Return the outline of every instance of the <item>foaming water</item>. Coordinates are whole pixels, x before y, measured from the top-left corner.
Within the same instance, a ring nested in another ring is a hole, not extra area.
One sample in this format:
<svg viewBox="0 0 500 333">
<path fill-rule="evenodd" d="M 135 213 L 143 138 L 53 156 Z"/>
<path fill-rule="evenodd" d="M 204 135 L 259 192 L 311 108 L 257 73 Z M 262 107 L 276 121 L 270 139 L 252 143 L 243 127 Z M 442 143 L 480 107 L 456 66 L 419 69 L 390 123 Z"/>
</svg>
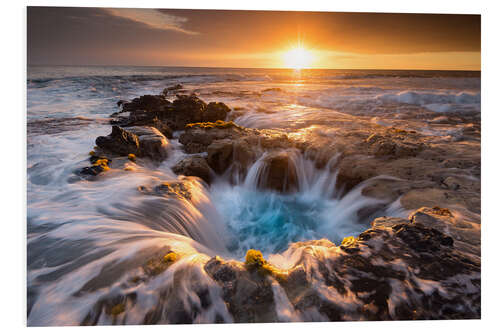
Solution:
<svg viewBox="0 0 500 333">
<path fill-rule="evenodd" d="M 289 166 L 298 177 L 298 188 L 296 192 L 284 194 L 269 190 L 262 189 L 260 184 L 267 171 L 265 161 L 267 153 L 253 164 L 244 180 L 238 184 L 232 185 L 225 181 L 221 181 L 215 184 L 211 192 L 215 205 L 224 217 L 232 238 L 228 247 L 240 260 L 248 249 L 255 248 L 266 254 L 281 252 L 294 242 L 314 239 L 327 238 L 339 244 L 344 237 L 358 234 L 368 227 L 368 221 L 361 221 L 357 213 L 361 208 L 383 203 L 383 201 L 366 197 L 361 194 L 363 185 L 357 187 L 342 197 L 336 187 L 336 173 L 333 167 L 337 163 L 338 155 L 332 157 L 324 169 L 317 169 L 314 165 L 314 161 L 305 158 L 296 151 L 287 151 L 290 162 Z"/>
</svg>

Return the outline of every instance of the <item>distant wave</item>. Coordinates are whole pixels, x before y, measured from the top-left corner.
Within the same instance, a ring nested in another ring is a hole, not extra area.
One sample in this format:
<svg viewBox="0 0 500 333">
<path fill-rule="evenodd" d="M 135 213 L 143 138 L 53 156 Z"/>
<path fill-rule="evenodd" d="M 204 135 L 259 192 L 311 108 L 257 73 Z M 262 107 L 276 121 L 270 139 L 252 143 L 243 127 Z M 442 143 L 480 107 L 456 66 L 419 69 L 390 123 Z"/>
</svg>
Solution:
<svg viewBox="0 0 500 333">
<path fill-rule="evenodd" d="M 76 76 L 58 77 L 38 78 L 28 79 L 26 83 L 33 85 L 41 85 L 48 84 L 54 81 L 62 81 L 60 80 L 79 82 L 108 81 L 146 82 L 151 81 L 165 81 L 169 80 L 190 83 L 224 82 L 237 81 L 270 81 L 271 77 L 267 75 L 254 75 L 232 74 L 196 74 L 174 75 L 163 75 L 159 74 L 157 75 L 119 75 L 105 76 L 101 75 L 91 76 Z"/>
<path fill-rule="evenodd" d="M 391 93 L 378 95 L 374 98 L 383 101 L 389 101 L 408 104 L 418 105 L 426 108 L 432 111 L 439 112 L 446 112 L 452 109 L 452 105 L 464 105 L 473 107 L 479 111 L 481 100 L 481 93 L 476 93 L 462 92 L 454 93 L 448 92 L 438 93 L 422 92 L 407 90 L 395 94 Z"/>
</svg>

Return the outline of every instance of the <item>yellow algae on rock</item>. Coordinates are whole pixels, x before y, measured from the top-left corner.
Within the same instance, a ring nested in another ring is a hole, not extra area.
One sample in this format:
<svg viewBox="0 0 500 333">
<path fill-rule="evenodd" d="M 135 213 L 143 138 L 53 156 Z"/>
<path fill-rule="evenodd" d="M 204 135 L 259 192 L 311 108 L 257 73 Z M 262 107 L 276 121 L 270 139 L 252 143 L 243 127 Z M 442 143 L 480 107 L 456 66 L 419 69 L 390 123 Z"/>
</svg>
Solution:
<svg viewBox="0 0 500 333">
<path fill-rule="evenodd" d="M 454 216 L 448 208 L 442 208 L 438 206 L 434 206 L 432 209 L 434 214 L 445 216 Z"/>
<path fill-rule="evenodd" d="M 226 122 L 227 121 L 218 120 L 215 122 L 204 122 L 190 123 L 185 126 L 187 128 L 199 127 L 200 128 L 228 128 L 232 127 L 239 128 L 241 127 L 237 125 L 232 121 Z"/>
<path fill-rule="evenodd" d="M 92 165 L 95 166 L 101 166 L 104 171 L 110 170 L 108 165 L 109 161 L 107 158 L 103 158 L 95 161 Z"/>
<path fill-rule="evenodd" d="M 246 254 L 245 261 L 245 265 L 250 268 L 258 268 L 263 266 L 266 262 L 261 252 L 257 250 L 253 249 L 249 249 Z"/>
<path fill-rule="evenodd" d="M 356 242 L 356 238 L 352 236 L 349 236 L 344 238 L 341 244 L 341 246 L 348 247 L 352 245 Z"/>
<path fill-rule="evenodd" d="M 282 282 L 286 281 L 287 276 L 288 276 L 286 272 L 280 270 L 274 267 L 265 260 L 261 252 L 255 249 L 251 249 L 247 251 L 245 259 L 245 265 L 249 270 L 253 270 L 257 269 L 258 272 L 264 275 L 270 275 L 275 278 L 279 281 Z"/>
<path fill-rule="evenodd" d="M 178 260 L 179 259 L 177 254 L 175 252 L 172 252 L 168 253 L 163 257 L 163 261 L 166 263 L 172 263 Z"/>
<path fill-rule="evenodd" d="M 125 307 L 124 304 L 121 303 L 116 305 L 111 308 L 111 315 L 116 316 L 124 312 L 125 311 Z"/>
</svg>

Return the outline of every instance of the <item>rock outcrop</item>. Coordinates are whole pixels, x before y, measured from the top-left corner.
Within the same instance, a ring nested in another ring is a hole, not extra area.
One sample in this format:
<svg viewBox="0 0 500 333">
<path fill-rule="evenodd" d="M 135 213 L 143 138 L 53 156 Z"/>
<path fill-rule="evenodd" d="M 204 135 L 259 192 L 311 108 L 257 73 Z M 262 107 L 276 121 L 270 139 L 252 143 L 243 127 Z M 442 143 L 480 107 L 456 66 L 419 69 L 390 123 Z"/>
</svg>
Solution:
<svg viewBox="0 0 500 333">
<path fill-rule="evenodd" d="M 217 102 L 212 102 L 207 105 L 205 102 L 194 95 L 176 95 L 176 99 L 171 103 L 166 97 L 172 93 L 180 90 L 183 86 L 177 85 L 172 87 L 167 88 L 162 95 L 146 95 L 133 99 L 131 102 L 121 101 L 122 110 L 112 115 L 111 123 L 122 127 L 139 126 L 151 126 L 156 128 L 167 137 L 171 138 L 172 132 L 178 130 L 183 130 L 186 125 L 190 123 L 223 120 L 227 119 L 227 115 L 231 110 L 223 103 Z"/>
<path fill-rule="evenodd" d="M 122 156 L 128 156 L 128 154 L 133 154 L 139 157 L 147 157 L 157 161 L 162 161 L 167 157 L 168 153 L 169 143 L 165 136 L 159 132 L 156 128 L 144 126 L 145 127 L 129 127 L 126 129 L 113 125 L 111 134 L 107 136 L 101 136 L 96 139 L 96 144 L 100 149 Z"/>
</svg>

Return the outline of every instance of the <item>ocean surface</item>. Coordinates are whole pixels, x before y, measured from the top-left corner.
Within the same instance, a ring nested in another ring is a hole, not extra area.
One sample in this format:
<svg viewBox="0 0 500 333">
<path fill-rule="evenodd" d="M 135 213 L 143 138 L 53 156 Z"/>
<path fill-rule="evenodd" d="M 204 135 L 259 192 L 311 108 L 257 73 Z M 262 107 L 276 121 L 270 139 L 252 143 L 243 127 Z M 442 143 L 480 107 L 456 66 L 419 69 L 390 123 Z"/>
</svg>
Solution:
<svg viewBox="0 0 500 333">
<path fill-rule="evenodd" d="M 377 201 L 361 195 L 358 188 L 341 197 L 335 190 L 336 173 L 315 168 L 314 163 L 299 155 L 296 162 L 301 178 L 299 193 L 285 195 L 256 190 L 255 176 L 261 166 L 257 160 L 245 178 L 235 184 L 222 177 L 208 189 L 200 183 L 194 184 L 195 198 L 192 202 L 159 200 L 146 197 L 137 191 L 138 186 L 178 179 L 170 168 L 184 155 L 174 133 L 172 144 L 175 149 L 168 159 L 155 169 L 143 168 L 133 173 L 111 171 L 96 181 L 76 180 L 74 172 L 88 164 L 88 154 L 94 147 L 96 137 L 110 133 L 109 115 L 118 110 L 117 100 L 130 100 L 143 94 L 159 94 L 165 88 L 179 83 L 205 101 L 225 102 L 232 110 L 229 118 L 241 126 L 262 129 L 280 129 L 292 136 L 306 136 L 308 140 L 336 136 L 330 121 L 339 114 L 366 118 L 375 123 L 389 126 L 413 112 L 433 112 L 437 118 L 449 112 L 479 113 L 481 106 L 480 72 L 441 71 L 308 70 L 150 67 L 64 67 L 29 66 L 27 82 L 27 128 L 28 318 L 28 325 L 76 325 L 82 322 L 92 307 L 103 295 L 118 293 L 124 280 L 155 251 L 166 245 L 193 255 L 191 261 L 177 264 L 193 267 L 215 255 L 242 260 L 248 248 L 257 248 L 276 266 L 285 268 L 290 260 L 284 252 L 292 242 L 326 238 L 338 244 L 344 237 L 358 234 L 367 228 L 368 221 L 360 221 L 356 211 Z M 173 278 L 166 275 L 162 281 L 156 280 L 137 288 L 138 301 L 145 310 L 155 299 L 155 291 Z M 216 312 L 227 321 L 231 320 L 215 286 L 210 290 L 214 308 L 199 315 L 198 322 L 213 321 Z M 405 122 L 412 129 L 424 134 L 448 136 L 449 130 L 439 133 L 428 127 Z M 396 202 L 377 215 L 404 216 L 404 212 Z M 128 317 L 128 323 L 137 323 L 144 316 L 139 305 Z M 197 278 L 212 285 L 200 267 Z M 190 288 L 186 286 L 186 298 L 190 297 Z M 110 324 L 103 318 L 101 324 Z"/>
</svg>

